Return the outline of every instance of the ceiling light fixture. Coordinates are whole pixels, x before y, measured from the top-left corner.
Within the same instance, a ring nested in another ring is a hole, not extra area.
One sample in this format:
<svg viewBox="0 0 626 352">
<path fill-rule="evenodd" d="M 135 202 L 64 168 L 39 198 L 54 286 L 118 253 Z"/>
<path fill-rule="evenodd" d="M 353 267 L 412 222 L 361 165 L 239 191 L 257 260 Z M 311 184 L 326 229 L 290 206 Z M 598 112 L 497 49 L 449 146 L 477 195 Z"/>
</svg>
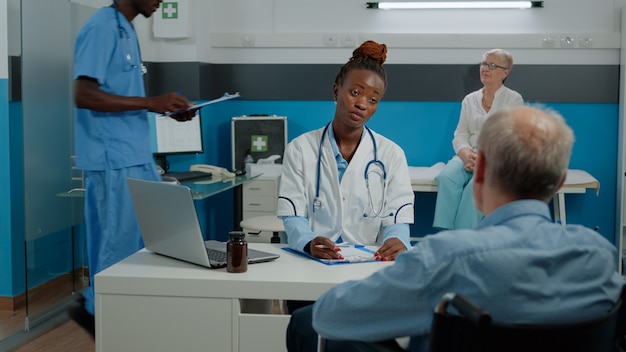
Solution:
<svg viewBox="0 0 626 352">
<path fill-rule="evenodd" d="M 543 8 L 543 1 L 430 1 L 408 2 L 392 2 L 367 2 L 367 8 L 370 9 L 516 9 L 539 8 Z"/>
</svg>

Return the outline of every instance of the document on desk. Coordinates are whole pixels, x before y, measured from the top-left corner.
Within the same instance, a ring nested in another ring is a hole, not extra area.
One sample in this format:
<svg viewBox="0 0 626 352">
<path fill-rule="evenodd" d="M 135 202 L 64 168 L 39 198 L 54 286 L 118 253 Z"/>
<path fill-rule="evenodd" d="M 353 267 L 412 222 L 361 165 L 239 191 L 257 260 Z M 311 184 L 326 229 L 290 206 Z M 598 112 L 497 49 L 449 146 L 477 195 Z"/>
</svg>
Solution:
<svg viewBox="0 0 626 352">
<path fill-rule="evenodd" d="M 192 110 L 199 109 L 204 106 L 232 99 L 237 98 L 241 96 L 239 92 L 233 93 L 235 94 L 224 93 L 224 95 L 219 98 L 215 99 L 205 102 L 197 104 L 191 106 L 188 110 Z M 171 116 L 175 114 L 179 113 L 182 111 L 177 111 L 175 112 L 168 112 L 162 115 L 168 116 Z"/>
<path fill-rule="evenodd" d="M 370 262 L 376 261 L 375 254 L 376 252 L 362 245 L 342 245 L 338 247 L 342 250 L 340 252 L 345 259 L 326 259 L 316 258 L 306 253 L 298 251 L 288 247 L 283 247 L 282 249 L 295 254 L 300 255 L 327 265 L 348 264 Z"/>
</svg>

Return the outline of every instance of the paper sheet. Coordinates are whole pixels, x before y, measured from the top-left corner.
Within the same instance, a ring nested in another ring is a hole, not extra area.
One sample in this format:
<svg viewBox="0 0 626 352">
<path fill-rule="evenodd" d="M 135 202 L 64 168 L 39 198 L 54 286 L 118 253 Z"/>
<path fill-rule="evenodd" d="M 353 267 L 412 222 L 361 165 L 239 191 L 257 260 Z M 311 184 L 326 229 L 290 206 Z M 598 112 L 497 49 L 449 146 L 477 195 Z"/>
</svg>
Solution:
<svg viewBox="0 0 626 352">
<path fill-rule="evenodd" d="M 225 93 L 222 97 L 205 102 L 193 105 L 187 110 L 191 110 L 198 109 L 204 106 L 216 103 L 223 101 L 232 99 L 240 97 L 240 96 L 239 92 L 237 92 L 233 94 Z M 182 111 L 170 112 L 163 114 L 166 116 L 171 116 L 181 112 L 185 110 L 180 110 Z"/>
<path fill-rule="evenodd" d="M 374 256 L 375 252 L 363 246 L 359 245 L 351 245 L 347 246 L 340 246 L 340 252 L 344 259 L 337 260 L 331 259 L 320 259 L 320 261 L 325 262 L 333 263 L 338 262 L 357 262 L 374 261 L 376 260 Z"/>
</svg>

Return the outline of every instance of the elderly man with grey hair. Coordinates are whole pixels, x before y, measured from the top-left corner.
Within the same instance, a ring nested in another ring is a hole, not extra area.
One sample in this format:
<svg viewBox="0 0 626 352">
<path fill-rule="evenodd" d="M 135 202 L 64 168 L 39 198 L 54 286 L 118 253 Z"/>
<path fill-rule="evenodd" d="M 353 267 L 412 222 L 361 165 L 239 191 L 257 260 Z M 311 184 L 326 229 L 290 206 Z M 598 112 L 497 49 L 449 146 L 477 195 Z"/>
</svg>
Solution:
<svg viewBox="0 0 626 352">
<path fill-rule="evenodd" d="M 367 351 L 396 350 L 394 338 L 411 336 L 411 351 L 427 351 L 434 306 L 446 292 L 457 292 L 489 311 L 494 321 L 517 324 L 575 323 L 602 316 L 617 302 L 625 282 L 617 270 L 617 249 L 597 232 L 579 225 L 563 226 L 552 221 L 547 202 L 563 183 L 567 172 L 574 136 L 562 117 L 554 112 L 523 106 L 494 113 L 485 123 L 479 137 L 473 189 L 475 203 L 485 216 L 474 229 L 443 231 L 428 237 L 412 249 L 398 256 L 394 265 L 385 268 L 362 280 L 346 282 L 331 289 L 321 296 L 312 307 L 303 308 L 294 312 L 287 332 L 287 346 L 290 351 L 315 351 L 318 333 L 327 340 L 326 351 Z"/>
</svg>

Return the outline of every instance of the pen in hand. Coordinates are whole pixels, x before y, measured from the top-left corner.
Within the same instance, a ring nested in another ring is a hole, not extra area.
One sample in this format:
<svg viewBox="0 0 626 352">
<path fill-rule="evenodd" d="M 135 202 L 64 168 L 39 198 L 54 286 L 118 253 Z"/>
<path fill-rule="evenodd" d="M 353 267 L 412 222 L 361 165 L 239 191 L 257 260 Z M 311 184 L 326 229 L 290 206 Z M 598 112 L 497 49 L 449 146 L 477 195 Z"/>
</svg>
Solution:
<svg viewBox="0 0 626 352">
<path fill-rule="evenodd" d="M 315 256 L 320 258 L 327 259 L 343 260 L 344 259 L 341 253 L 341 248 L 338 247 L 340 246 L 333 245 L 319 244 L 318 244 L 311 246 L 317 249 L 317 253 Z M 329 254 L 327 251 L 331 251 L 335 253 L 334 255 Z"/>
<path fill-rule="evenodd" d="M 331 247 L 324 245 L 315 245 L 315 248 L 322 249 L 331 249 Z M 334 247 L 334 251 L 336 252 L 340 251 L 340 248 L 336 247 Z"/>
<path fill-rule="evenodd" d="M 319 244 L 320 245 L 315 245 L 316 248 L 325 249 L 331 249 L 331 247 L 325 245 Z M 334 246 L 335 248 L 342 247 L 347 247 L 350 245 L 346 244 L 335 244 Z"/>
</svg>

